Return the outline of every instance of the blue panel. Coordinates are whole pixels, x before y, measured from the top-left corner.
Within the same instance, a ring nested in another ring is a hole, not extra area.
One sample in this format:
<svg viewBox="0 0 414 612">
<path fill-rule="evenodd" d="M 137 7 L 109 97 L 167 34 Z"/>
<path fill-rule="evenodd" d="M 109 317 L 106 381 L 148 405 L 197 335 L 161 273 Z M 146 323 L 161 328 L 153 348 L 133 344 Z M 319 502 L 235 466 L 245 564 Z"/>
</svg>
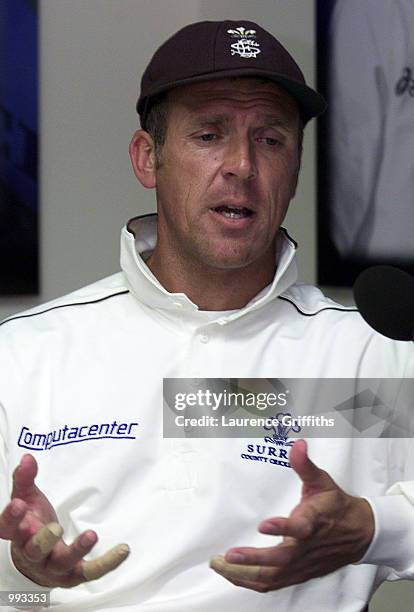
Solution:
<svg viewBox="0 0 414 612">
<path fill-rule="evenodd" d="M 36 0 L 1 0 L 0 5 L 0 294 L 38 293 L 38 72 L 38 21 Z"/>
</svg>

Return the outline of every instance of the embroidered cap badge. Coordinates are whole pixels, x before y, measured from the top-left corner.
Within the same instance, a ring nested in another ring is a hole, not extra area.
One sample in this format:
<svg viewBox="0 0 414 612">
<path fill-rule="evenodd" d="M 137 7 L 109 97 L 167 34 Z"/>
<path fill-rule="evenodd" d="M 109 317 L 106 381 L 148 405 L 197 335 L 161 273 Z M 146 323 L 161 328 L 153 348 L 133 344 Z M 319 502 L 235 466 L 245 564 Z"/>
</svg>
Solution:
<svg viewBox="0 0 414 612">
<path fill-rule="evenodd" d="M 261 52 L 259 43 L 251 39 L 255 38 L 256 30 L 247 30 L 243 27 L 237 27 L 239 28 L 226 30 L 233 38 L 238 38 L 237 42 L 231 43 L 231 55 L 237 54 L 243 58 L 255 58 Z"/>
</svg>

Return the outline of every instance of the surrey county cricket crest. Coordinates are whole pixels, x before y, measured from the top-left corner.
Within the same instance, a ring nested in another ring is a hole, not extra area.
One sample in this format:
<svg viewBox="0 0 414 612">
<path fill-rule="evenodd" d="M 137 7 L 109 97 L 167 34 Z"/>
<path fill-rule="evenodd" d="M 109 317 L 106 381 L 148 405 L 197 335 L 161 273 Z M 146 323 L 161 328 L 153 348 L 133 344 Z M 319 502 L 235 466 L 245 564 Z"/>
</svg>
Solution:
<svg viewBox="0 0 414 612">
<path fill-rule="evenodd" d="M 301 432 L 301 427 L 296 424 L 290 413 L 279 413 L 273 418 L 279 423 L 276 425 L 265 425 L 263 429 L 273 433 L 264 437 L 265 444 L 251 443 L 247 444 L 246 452 L 241 454 L 242 459 L 286 467 L 291 467 L 288 456 L 289 448 L 293 445 L 293 441 L 289 441 L 288 435 L 291 431 L 295 433 Z"/>
<path fill-rule="evenodd" d="M 249 29 L 247 30 L 243 27 L 237 27 L 239 28 L 227 30 L 227 33 L 238 40 L 230 45 L 232 55 L 238 55 L 243 58 L 255 58 L 261 51 L 259 47 L 259 43 L 254 40 L 256 32 L 256 30 Z"/>
</svg>

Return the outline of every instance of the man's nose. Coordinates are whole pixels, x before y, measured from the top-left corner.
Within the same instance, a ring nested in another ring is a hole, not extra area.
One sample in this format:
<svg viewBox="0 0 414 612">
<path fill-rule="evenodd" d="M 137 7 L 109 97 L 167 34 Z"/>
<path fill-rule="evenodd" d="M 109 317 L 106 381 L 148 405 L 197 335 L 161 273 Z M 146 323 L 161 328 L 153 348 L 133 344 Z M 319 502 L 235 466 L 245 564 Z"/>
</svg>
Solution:
<svg viewBox="0 0 414 612">
<path fill-rule="evenodd" d="M 232 138 L 227 144 L 225 148 L 222 169 L 223 175 L 228 177 L 232 176 L 237 177 L 243 180 L 251 180 L 256 177 L 257 172 L 254 147 L 248 138 Z"/>
</svg>

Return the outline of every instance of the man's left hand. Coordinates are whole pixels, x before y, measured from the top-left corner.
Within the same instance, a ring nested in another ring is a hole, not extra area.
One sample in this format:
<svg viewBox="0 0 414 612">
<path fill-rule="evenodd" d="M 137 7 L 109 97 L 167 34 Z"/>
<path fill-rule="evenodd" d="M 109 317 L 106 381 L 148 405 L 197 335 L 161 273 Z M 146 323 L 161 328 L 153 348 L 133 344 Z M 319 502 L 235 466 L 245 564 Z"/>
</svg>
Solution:
<svg viewBox="0 0 414 612">
<path fill-rule="evenodd" d="M 279 545 L 266 548 L 242 547 L 233 548 L 227 551 L 224 557 L 220 556 L 214 558 L 210 565 L 213 569 L 235 585 L 263 592 L 279 589 L 325 575 L 342 567 L 360 560 L 368 548 L 374 533 L 374 517 L 369 503 L 364 499 L 349 495 L 339 487 L 327 472 L 318 468 L 307 456 L 307 443 L 303 440 L 297 440 L 292 448 L 290 455 L 291 466 L 303 482 L 301 500 L 288 517 L 274 517 L 261 522 L 258 529 L 263 534 L 283 536 L 283 541 Z"/>
</svg>

